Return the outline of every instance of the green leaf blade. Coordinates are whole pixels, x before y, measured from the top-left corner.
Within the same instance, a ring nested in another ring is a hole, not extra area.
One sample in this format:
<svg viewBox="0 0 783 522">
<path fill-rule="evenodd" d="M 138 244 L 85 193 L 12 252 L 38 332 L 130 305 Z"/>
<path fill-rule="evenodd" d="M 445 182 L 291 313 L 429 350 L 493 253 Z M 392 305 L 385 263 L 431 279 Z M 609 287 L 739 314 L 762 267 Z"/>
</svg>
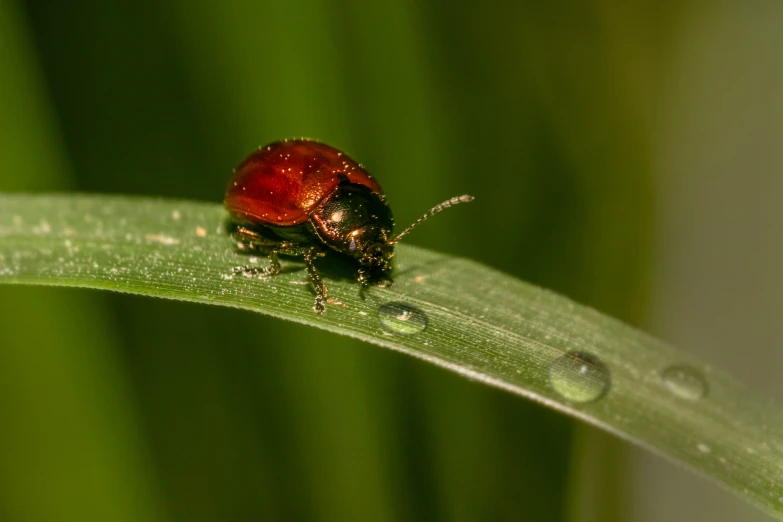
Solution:
<svg viewBox="0 0 783 522">
<path fill-rule="evenodd" d="M 232 267 L 268 261 L 237 252 L 224 230 L 225 213 L 218 204 L 120 197 L 0 195 L 0 283 L 39 284 L 96 288 L 240 308 L 306 324 L 406 353 L 467 377 L 531 399 L 647 447 L 710 478 L 780 518 L 783 511 L 783 444 L 780 412 L 773 404 L 757 397 L 727 375 L 635 329 L 553 293 L 522 282 L 480 264 L 405 245 L 398 246 L 394 287 L 361 291 L 348 272 L 327 263 L 323 271 L 331 296 L 342 304 L 331 304 L 323 317 L 312 312 L 313 295 L 301 262 L 286 260 L 282 275 L 259 279 L 233 274 Z M 584 403 L 572 402 L 557 393 L 550 382 L 550 366 L 560 357 L 574 352 L 599 358 L 609 371 L 609 386 L 600 399 Z M 392 333 L 376 317 L 381 305 L 400 301 L 424 311 L 428 327 L 416 334 Z M 702 374 L 708 388 L 702 398 L 687 398 L 673 392 L 661 373 L 674 365 L 684 365 Z"/>
</svg>

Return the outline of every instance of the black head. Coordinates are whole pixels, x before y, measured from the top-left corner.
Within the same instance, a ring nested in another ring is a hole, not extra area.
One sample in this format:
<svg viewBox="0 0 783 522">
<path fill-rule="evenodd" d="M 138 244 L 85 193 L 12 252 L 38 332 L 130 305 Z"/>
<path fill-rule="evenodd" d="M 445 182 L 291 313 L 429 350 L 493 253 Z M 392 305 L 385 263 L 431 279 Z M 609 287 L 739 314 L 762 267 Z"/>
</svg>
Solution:
<svg viewBox="0 0 783 522">
<path fill-rule="evenodd" d="M 346 178 L 338 186 L 337 190 L 320 204 L 310 218 L 316 233 L 323 243 L 336 250 L 352 257 L 359 262 L 358 279 L 363 285 L 390 279 L 395 244 L 421 222 L 444 209 L 459 203 L 472 201 L 472 197 L 467 195 L 452 198 L 434 207 L 397 236 L 393 236 L 393 217 L 384 197 L 365 186 L 351 183 Z"/>
</svg>

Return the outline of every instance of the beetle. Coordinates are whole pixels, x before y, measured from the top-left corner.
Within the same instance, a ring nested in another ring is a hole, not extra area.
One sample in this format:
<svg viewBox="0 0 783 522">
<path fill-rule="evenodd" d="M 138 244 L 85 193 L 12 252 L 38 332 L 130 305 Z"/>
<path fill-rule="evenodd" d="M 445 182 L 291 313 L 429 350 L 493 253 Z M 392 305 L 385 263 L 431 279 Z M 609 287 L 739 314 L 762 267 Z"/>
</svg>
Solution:
<svg viewBox="0 0 783 522">
<path fill-rule="evenodd" d="M 276 275 L 281 269 L 278 255 L 303 256 L 307 272 L 316 294 L 313 310 L 319 314 L 324 314 L 328 291 L 314 264 L 315 259 L 331 251 L 339 253 L 358 265 L 356 277 L 363 287 L 384 282 L 390 283 L 395 244 L 421 222 L 444 209 L 457 204 L 471 201 L 474 197 L 466 195 L 452 198 L 437 205 L 399 234 L 393 235 L 393 216 L 380 185 L 362 166 L 334 147 L 310 139 L 295 139 L 274 142 L 253 152 L 236 168 L 227 186 L 224 203 L 231 220 L 231 236 L 240 250 L 267 253 L 271 264 L 267 267 L 236 266 L 232 272 L 253 276 Z"/>
</svg>

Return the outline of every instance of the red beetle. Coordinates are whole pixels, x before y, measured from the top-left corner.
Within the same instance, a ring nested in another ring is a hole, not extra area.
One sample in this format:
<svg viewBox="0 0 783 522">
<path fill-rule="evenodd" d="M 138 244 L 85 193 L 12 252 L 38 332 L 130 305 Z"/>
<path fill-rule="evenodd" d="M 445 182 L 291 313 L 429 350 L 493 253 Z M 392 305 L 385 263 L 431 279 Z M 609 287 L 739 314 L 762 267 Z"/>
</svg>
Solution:
<svg viewBox="0 0 783 522">
<path fill-rule="evenodd" d="M 304 139 L 275 142 L 252 153 L 236 168 L 227 188 L 224 203 L 233 221 L 231 235 L 241 249 L 268 253 L 271 264 L 267 268 L 236 267 L 233 272 L 251 275 L 272 275 L 280 272 L 279 254 L 304 257 L 307 271 L 316 293 L 314 309 L 319 314 L 323 313 L 328 292 L 314 265 L 314 260 L 331 249 L 358 263 L 357 279 L 364 286 L 390 279 L 391 261 L 395 244 L 414 227 L 432 215 L 455 204 L 472 201 L 473 197 L 465 195 L 453 198 L 436 206 L 398 235 L 392 236 L 393 218 L 380 185 L 364 168 L 342 152 L 325 144 Z"/>
</svg>

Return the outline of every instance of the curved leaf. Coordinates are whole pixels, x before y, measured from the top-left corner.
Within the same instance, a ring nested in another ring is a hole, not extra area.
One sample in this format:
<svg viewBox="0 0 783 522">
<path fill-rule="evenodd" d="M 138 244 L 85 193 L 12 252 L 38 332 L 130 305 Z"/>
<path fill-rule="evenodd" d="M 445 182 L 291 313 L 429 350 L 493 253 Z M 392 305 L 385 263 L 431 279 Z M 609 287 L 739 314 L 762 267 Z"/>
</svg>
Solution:
<svg viewBox="0 0 783 522">
<path fill-rule="evenodd" d="M 0 282 L 96 288 L 247 309 L 321 328 L 409 354 L 470 378 L 534 400 L 647 447 L 713 479 L 779 518 L 783 512 L 783 442 L 779 409 L 769 401 L 755 396 L 731 377 L 635 329 L 553 293 L 522 282 L 480 264 L 405 245 L 398 246 L 395 286 L 361 291 L 346 268 L 325 260 L 320 264 L 332 298 L 338 299 L 322 317 L 312 312 L 313 294 L 300 261 L 286 260 L 282 275 L 258 279 L 233 274 L 232 268 L 244 264 L 265 264 L 266 260 L 237 252 L 224 230 L 225 212 L 218 204 L 122 197 L 0 195 Z"/>
</svg>

